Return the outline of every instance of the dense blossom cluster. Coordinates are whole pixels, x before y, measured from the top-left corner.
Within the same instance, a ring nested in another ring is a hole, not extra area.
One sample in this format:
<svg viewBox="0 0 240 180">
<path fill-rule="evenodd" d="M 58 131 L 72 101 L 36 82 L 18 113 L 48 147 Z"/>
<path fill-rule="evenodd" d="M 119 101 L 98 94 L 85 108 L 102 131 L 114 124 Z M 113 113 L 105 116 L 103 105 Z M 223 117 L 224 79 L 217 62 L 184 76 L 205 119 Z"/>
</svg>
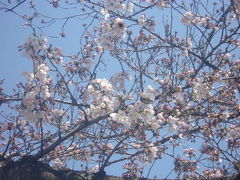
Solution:
<svg viewBox="0 0 240 180">
<path fill-rule="evenodd" d="M 104 15 L 106 22 L 101 23 L 99 37 L 97 40 L 99 47 L 104 49 L 111 50 L 114 48 L 116 42 L 118 42 L 122 41 L 125 36 L 126 30 L 126 26 L 124 20 L 118 17 L 113 19 L 109 19 L 110 15 L 109 13 L 112 12 L 116 13 L 125 11 L 128 13 L 132 13 L 134 5 L 132 2 L 125 3 L 124 0 L 114 1 L 116 0 L 103 0 L 105 1 L 104 5 L 104 9 L 101 10 L 101 13 Z"/>
<path fill-rule="evenodd" d="M 140 101 L 136 101 L 136 102 L 132 104 L 128 104 L 126 112 L 122 110 L 118 110 L 118 112 L 114 113 L 111 114 L 112 119 L 117 122 L 120 123 L 126 127 L 130 127 L 130 126 L 140 122 L 142 122 L 142 125 L 146 127 L 147 128 L 153 129 L 154 131 L 158 131 L 160 126 L 160 124 L 162 121 L 158 119 L 155 115 L 155 111 L 153 105 L 150 103 L 153 102 L 155 98 L 156 92 L 151 86 L 148 86 L 146 90 L 142 93 L 141 94 L 142 100 Z"/>
<path fill-rule="evenodd" d="M 147 161 L 150 163 L 152 163 L 155 159 L 157 156 L 158 148 L 151 143 L 149 144 L 148 145 L 149 148 L 144 151 L 147 153 Z"/>
<path fill-rule="evenodd" d="M 240 148 L 240 127 L 237 125 L 231 125 L 231 127 L 228 133 L 227 132 L 227 137 L 228 147 L 231 148 L 231 147 Z"/>
<path fill-rule="evenodd" d="M 46 43 L 48 42 L 47 38 L 46 38 L 42 36 L 39 38 L 35 36 L 29 36 L 26 42 L 19 48 L 23 49 L 23 55 L 28 58 L 31 59 L 35 59 L 38 53 L 42 50 L 46 50 L 47 48 Z"/>
<path fill-rule="evenodd" d="M 34 73 L 23 73 L 28 77 L 27 90 L 23 99 L 22 102 L 23 107 L 21 108 L 20 113 L 24 120 L 31 122 L 37 122 L 41 119 L 48 119 L 49 115 L 52 114 L 52 116 L 57 118 L 61 117 L 65 112 L 61 109 L 52 109 L 48 112 L 47 102 L 51 96 L 50 87 L 52 79 L 49 76 L 49 68 L 47 64 L 39 62 L 39 53 L 43 50 L 47 49 L 46 42 L 47 44 L 47 39 L 43 37 L 38 38 L 34 36 L 30 36 L 27 40 L 27 42 L 22 46 L 24 55 L 25 56 L 33 60 L 34 67 Z M 58 65 L 62 60 L 61 56 L 56 58 L 54 57 L 61 55 L 61 49 L 57 48 L 52 52 L 47 55 L 54 60 Z"/>
<path fill-rule="evenodd" d="M 204 84 L 200 82 L 193 82 L 193 95 L 196 100 L 201 100 L 201 99 L 206 97 L 208 96 L 210 92 L 209 89 L 206 84 Z"/>
<path fill-rule="evenodd" d="M 143 101 L 149 102 L 153 102 L 155 100 L 156 92 L 150 85 L 148 86 L 147 87 L 147 88 L 145 92 L 141 93 L 141 97 Z"/>
<path fill-rule="evenodd" d="M 118 98 L 116 97 L 114 97 L 112 84 L 107 80 L 105 79 L 94 79 L 88 86 L 86 91 L 84 95 L 84 103 L 87 103 L 87 101 L 91 100 L 91 104 L 89 109 L 86 111 L 89 116 L 94 118 L 105 115 L 110 112 L 113 112 L 119 106 L 120 102 Z"/>
<path fill-rule="evenodd" d="M 50 97 L 49 86 L 48 86 L 50 82 L 50 80 L 52 79 L 48 78 L 48 75 L 49 69 L 46 64 L 43 63 L 41 64 L 36 67 L 36 77 L 39 81 L 41 89 L 42 94 L 42 98 L 45 99 Z"/>
<path fill-rule="evenodd" d="M 128 116 L 126 116 L 126 112 L 121 110 L 117 110 L 119 111 L 116 113 L 111 113 L 111 115 L 110 115 L 113 121 L 115 121 L 125 126 L 126 127 L 130 127 L 131 125 L 131 119 L 128 118 Z"/>
<path fill-rule="evenodd" d="M 134 2 L 135 0 L 128 1 L 127 4 L 125 0 L 117 0 L 119 1 L 113 0 L 104 0 L 104 9 L 101 10 L 102 14 L 105 16 L 105 20 L 109 18 L 110 14 L 109 14 L 110 12 L 119 13 L 117 12 L 124 13 L 128 13 L 128 14 L 133 12 Z"/>
<path fill-rule="evenodd" d="M 31 73 L 27 73 L 28 77 L 28 90 L 22 102 L 23 102 L 24 107 L 21 112 L 21 115 L 27 120 L 35 122 L 40 118 L 42 118 L 47 115 L 47 113 L 41 105 L 40 106 L 42 100 L 43 101 L 47 100 L 51 95 L 49 89 L 49 84 L 51 80 L 48 76 L 48 73 L 49 69 L 46 64 L 43 63 L 36 66 L 36 70 L 35 74 Z M 42 98 L 40 102 L 39 98 Z"/>
<path fill-rule="evenodd" d="M 137 101 L 133 104 L 128 105 L 127 110 L 129 119 L 131 119 L 133 121 L 138 121 L 136 120 L 141 119 L 141 112 L 143 108 L 144 104 L 140 101 Z"/>
<path fill-rule="evenodd" d="M 107 10 L 115 12 L 122 9 L 125 9 L 126 5 L 125 6 L 124 0 L 120 0 L 116 1 L 117 0 L 104 0 L 105 2 L 105 7 Z"/>
<path fill-rule="evenodd" d="M 198 162 L 194 161 L 187 160 L 179 157 L 175 159 L 175 171 L 178 172 L 182 172 L 186 173 L 188 172 L 192 172 L 196 171 L 199 167 L 198 168 L 197 163 Z"/>
<path fill-rule="evenodd" d="M 206 171 L 205 169 L 203 173 L 205 178 L 210 179 L 216 178 L 220 178 L 224 177 L 223 173 L 219 170 L 216 169 L 210 170 L 207 169 Z"/>
<path fill-rule="evenodd" d="M 124 20 L 120 18 L 117 18 L 110 22 L 106 22 L 101 24 L 100 33 L 100 35 L 98 39 L 99 46 L 105 49 L 111 50 L 112 49 L 113 49 L 116 42 L 120 42 L 125 37 L 126 29 L 125 25 Z"/>
</svg>

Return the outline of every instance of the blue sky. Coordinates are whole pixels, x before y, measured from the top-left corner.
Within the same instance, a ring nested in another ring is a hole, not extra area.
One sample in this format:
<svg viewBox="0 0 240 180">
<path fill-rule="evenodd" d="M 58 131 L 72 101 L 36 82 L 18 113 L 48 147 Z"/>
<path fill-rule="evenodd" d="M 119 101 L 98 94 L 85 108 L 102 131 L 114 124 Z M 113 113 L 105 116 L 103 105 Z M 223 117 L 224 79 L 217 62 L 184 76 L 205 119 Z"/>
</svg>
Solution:
<svg viewBox="0 0 240 180">
<path fill-rule="evenodd" d="M 21 55 L 18 50 L 18 46 L 22 44 L 25 40 L 27 36 L 31 32 L 27 29 L 22 27 L 21 25 L 23 21 L 11 13 L 6 13 L 0 12 L 0 21 L 1 25 L 0 30 L 0 42 L 1 40 L 0 47 L 0 63 L 1 61 L 0 70 L 0 79 L 5 78 L 6 80 L 6 86 L 7 90 L 9 90 L 14 87 L 16 83 L 24 79 L 23 75 L 22 77 L 20 72 L 32 70 L 31 69 L 31 61 L 24 59 Z"/>
</svg>

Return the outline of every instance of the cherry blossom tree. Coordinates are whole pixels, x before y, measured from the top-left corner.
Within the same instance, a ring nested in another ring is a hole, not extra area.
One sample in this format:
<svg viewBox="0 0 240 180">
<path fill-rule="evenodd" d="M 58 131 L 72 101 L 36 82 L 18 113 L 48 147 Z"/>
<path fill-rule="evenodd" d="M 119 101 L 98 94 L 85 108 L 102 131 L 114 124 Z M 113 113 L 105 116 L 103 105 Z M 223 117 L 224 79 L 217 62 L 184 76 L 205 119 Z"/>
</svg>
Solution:
<svg viewBox="0 0 240 180">
<path fill-rule="evenodd" d="M 0 99 L 1 108 L 0 131 L 0 161 L 5 163 L 2 167 L 15 163 L 15 167 L 23 162 L 40 163 L 52 170 L 73 169 L 88 173 L 96 173 L 95 179 L 104 173 L 104 169 L 117 164 L 123 169 L 122 177 L 153 177 L 150 170 L 154 167 L 161 169 L 164 165 L 162 160 L 165 156 L 171 159 L 172 163 L 166 176 L 156 178 L 166 178 L 170 177 L 190 179 L 204 179 L 233 177 L 240 172 L 240 60 L 239 52 L 240 42 L 240 0 L 234 0 L 129 0 L 50 0 L 46 1 L 53 11 L 66 11 L 66 15 L 55 17 L 43 13 L 38 4 L 43 2 L 29 0 L 9 1 L 0 2 L 0 12 L 14 14 L 24 21 L 24 28 L 30 29 L 32 33 L 19 47 L 19 53 L 32 62 L 32 72 L 23 72 L 26 81 L 18 83 L 14 92 L 6 92 L 3 87 L 6 80 L 1 80 Z M 59 44 L 55 43 L 55 39 L 67 40 L 71 33 L 68 27 L 72 23 L 79 23 L 79 33 L 73 35 L 79 44 L 74 53 L 66 52 Z M 23 6 L 29 8 L 29 15 L 17 13 Z M 55 29 L 55 38 L 47 33 L 49 29 Z M 58 22 L 62 23 L 61 29 L 55 28 Z M 116 72 L 109 71 L 113 66 Z"/>
</svg>

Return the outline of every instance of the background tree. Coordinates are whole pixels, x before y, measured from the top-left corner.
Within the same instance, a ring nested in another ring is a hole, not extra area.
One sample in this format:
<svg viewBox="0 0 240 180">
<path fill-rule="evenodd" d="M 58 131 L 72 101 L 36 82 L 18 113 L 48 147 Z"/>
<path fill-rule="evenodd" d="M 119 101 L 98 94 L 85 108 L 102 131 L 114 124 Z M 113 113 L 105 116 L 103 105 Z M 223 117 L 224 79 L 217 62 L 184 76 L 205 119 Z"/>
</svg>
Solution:
<svg viewBox="0 0 240 180">
<path fill-rule="evenodd" d="M 120 164 L 124 170 L 123 177 L 153 177 L 151 171 L 154 167 L 160 169 L 163 165 L 160 160 L 167 156 L 171 158 L 173 166 L 169 166 L 168 175 L 162 178 L 174 177 L 195 179 L 200 178 L 207 179 L 211 178 L 230 177 L 239 173 L 240 169 L 239 155 L 240 137 L 240 109 L 239 100 L 240 86 L 239 31 L 240 4 L 238 0 L 229 1 L 219 0 L 191 1 L 175 0 L 105 0 L 100 1 L 88 0 L 72 0 L 66 1 L 54 0 L 45 2 L 24 0 L 0 2 L 0 13 L 13 13 L 25 21 L 24 26 L 29 28 L 32 32 L 25 42 L 19 46 L 19 51 L 28 59 L 32 60 L 32 72 L 24 72 L 27 81 L 19 83 L 14 92 L 7 92 L 1 87 L 0 94 L 1 113 L 0 138 L 1 158 L 4 163 L 9 162 L 17 164 L 25 162 L 38 163 L 52 170 L 47 164 L 61 169 L 65 167 L 91 172 L 99 172 L 96 177 L 115 164 Z M 74 53 L 67 52 L 57 43 L 59 38 L 66 40 L 72 36 L 78 43 Z M 54 12 L 65 12 L 60 16 L 54 17 L 44 13 L 38 4 L 47 2 Z M 78 34 L 72 34 L 71 23 L 79 23 Z M 28 14 L 19 14 L 20 9 L 28 7 Z M 52 35 L 53 30 L 62 32 Z M 3 88 L 5 81 L 0 81 Z"/>
</svg>

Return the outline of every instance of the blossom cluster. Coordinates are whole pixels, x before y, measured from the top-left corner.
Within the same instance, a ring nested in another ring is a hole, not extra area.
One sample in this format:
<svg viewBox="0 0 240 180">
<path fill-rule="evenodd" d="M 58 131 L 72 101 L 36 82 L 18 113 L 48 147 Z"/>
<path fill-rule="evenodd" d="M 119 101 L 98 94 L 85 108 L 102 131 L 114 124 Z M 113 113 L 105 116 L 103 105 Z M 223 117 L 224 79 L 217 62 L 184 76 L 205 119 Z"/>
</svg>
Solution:
<svg viewBox="0 0 240 180">
<path fill-rule="evenodd" d="M 154 29 L 156 25 L 156 23 L 154 19 L 152 18 L 147 18 L 145 14 L 143 14 L 139 16 L 138 23 L 140 26 L 144 26 L 148 28 L 149 30 L 154 31 Z M 142 39 L 147 38 L 141 28 L 140 32 L 140 36 L 135 39 L 141 40 L 139 39 Z M 148 39 L 145 40 L 147 41 L 152 41 L 152 40 L 154 36 L 150 34 L 148 38 Z"/>
<path fill-rule="evenodd" d="M 36 70 L 35 74 L 31 73 L 26 73 L 28 76 L 28 91 L 27 91 L 25 96 L 22 101 L 24 107 L 21 111 L 21 115 L 27 120 L 31 121 L 36 122 L 38 118 L 43 118 L 46 114 L 47 112 L 43 110 L 40 110 L 42 105 L 38 106 L 40 102 L 40 101 L 38 97 L 40 96 L 43 101 L 48 99 L 51 95 L 50 91 L 49 90 L 49 84 L 51 80 L 48 76 L 49 69 L 47 65 L 43 63 L 36 65 Z M 37 107 L 40 108 L 38 112 Z"/>
<path fill-rule="evenodd" d="M 110 80 L 111 83 L 114 89 L 117 90 L 121 91 L 125 89 L 125 80 L 130 80 L 131 78 L 128 72 L 124 72 L 124 73 L 117 72 Z"/>
<path fill-rule="evenodd" d="M 23 50 L 23 56 L 24 56 L 30 59 L 35 59 L 37 55 L 41 50 L 45 50 L 47 49 L 47 45 L 46 45 L 48 41 L 46 37 L 40 36 L 39 38 L 35 36 L 30 36 L 22 46 L 19 47 Z"/>
<path fill-rule="evenodd" d="M 48 76 L 49 69 L 47 65 L 43 63 L 39 65 L 36 68 L 36 77 L 39 81 L 39 86 L 40 84 L 42 94 L 42 98 L 45 99 L 49 98 L 51 95 L 49 91 L 49 86 L 48 86 L 50 82 L 51 79 Z"/>
<path fill-rule="evenodd" d="M 61 50 L 61 48 L 55 48 L 54 50 L 48 53 L 48 58 L 49 58 L 54 62 L 57 64 L 61 64 L 63 62 L 63 58 L 62 55 L 63 57 Z"/>
<path fill-rule="evenodd" d="M 199 82 L 193 82 L 193 94 L 194 98 L 198 101 L 206 97 L 210 94 L 210 91 L 207 85 L 203 83 Z"/>
<path fill-rule="evenodd" d="M 105 9 L 107 9 L 107 10 L 115 12 L 122 9 L 125 9 L 126 5 L 125 6 L 124 0 L 116 0 L 118 1 L 114 0 L 104 0 L 105 2 Z"/>
<path fill-rule="evenodd" d="M 145 15 L 140 15 L 140 17 L 138 21 L 138 22 L 140 25 L 145 26 L 147 22 L 146 17 Z"/>
<path fill-rule="evenodd" d="M 235 9 L 235 11 L 236 15 L 240 15 L 240 1 L 238 0 L 233 0 L 234 5 Z"/>
<path fill-rule="evenodd" d="M 221 162 L 222 161 L 220 157 L 220 151 L 216 149 L 215 149 L 207 154 L 209 155 L 208 159 L 211 161 L 216 161 Z"/>
<path fill-rule="evenodd" d="M 114 48 L 114 43 L 122 41 L 125 36 L 126 31 L 126 27 L 123 19 L 119 18 L 117 18 L 109 22 L 107 22 L 101 23 L 101 25 L 99 37 L 97 41 L 98 41 L 99 46 L 103 48 L 103 49 L 107 49 L 110 50 Z"/>
<path fill-rule="evenodd" d="M 99 116 L 102 116 L 108 113 L 108 112 L 112 112 L 119 106 L 120 102 L 118 98 L 116 97 L 114 97 L 112 84 L 107 80 L 105 79 L 95 79 L 89 84 L 85 93 L 84 94 L 84 103 L 88 103 L 86 102 L 90 100 L 91 102 L 90 109 L 89 107 L 86 111 L 89 116 L 95 118 Z"/>
<path fill-rule="evenodd" d="M 148 104 L 147 106 L 146 104 L 146 109 L 145 107 L 142 113 L 141 112 L 142 116 L 142 117 L 144 120 L 145 125 L 151 129 L 152 129 L 156 132 L 158 132 L 161 126 L 162 121 L 155 116 L 155 112 L 154 108 L 152 104 Z"/>
<path fill-rule="evenodd" d="M 152 163 L 157 156 L 158 148 L 156 146 L 155 147 L 153 143 L 149 143 L 151 144 L 148 144 L 148 148 L 144 151 L 147 153 L 147 158 L 149 163 Z"/>
<path fill-rule="evenodd" d="M 160 122 L 158 120 L 154 115 L 155 115 L 155 112 L 153 106 L 150 102 L 152 102 L 155 98 L 156 91 L 150 86 L 148 86 L 146 91 L 145 91 L 142 93 L 141 94 L 142 100 L 140 101 L 136 101 L 135 103 L 131 104 L 129 104 L 125 112 L 121 110 L 118 110 L 118 112 L 114 113 L 111 114 L 112 119 L 117 122 L 120 123 L 126 127 L 130 127 L 132 123 L 137 122 L 140 120 L 141 120 L 146 127 L 150 127 L 149 126 L 155 129 L 156 131 L 159 126 L 160 126 Z"/>
<path fill-rule="evenodd" d="M 194 161 L 187 160 L 179 157 L 175 159 L 175 171 L 178 172 L 193 172 L 197 170 L 198 168 L 197 163 Z"/>
<path fill-rule="evenodd" d="M 189 52 L 188 52 L 193 46 L 191 40 L 191 38 L 187 37 L 184 39 L 184 42 L 185 48 L 183 49 L 182 54 L 184 56 L 188 56 L 189 54 Z"/>
<path fill-rule="evenodd" d="M 140 126 L 145 129 L 150 129 L 156 132 L 156 133 L 159 132 L 161 125 L 162 124 L 167 122 L 169 125 L 168 132 L 172 132 L 178 128 L 179 127 L 186 127 L 187 124 L 181 121 L 179 121 L 179 118 L 175 116 L 170 116 L 167 118 L 165 118 L 163 112 L 159 112 L 157 115 L 152 103 L 153 103 L 157 94 L 157 91 L 155 90 L 150 86 L 148 86 L 145 92 L 140 93 L 141 99 L 127 106 L 126 110 L 121 110 L 121 109 L 116 112 L 109 114 L 113 121 L 114 121 L 121 124 L 124 127 L 129 128 L 132 126 Z M 137 130 L 134 134 L 138 138 L 140 138 L 141 134 L 142 133 L 139 134 Z"/>
<path fill-rule="evenodd" d="M 73 57 L 74 61 L 72 61 L 65 63 L 65 66 L 64 64 L 66 70 L 72 74 L 76 74 L 75 73 L 80 75 L 81 74 L 85 76 L 86 76 L 86 70 L 88 73 L 91 69 L 93 62 L 90 58 L 80 59 L 81 58 L 77 59 L 79 58 L 74 58 Z"/>
<path fill-rule="evenodd" d="M 151 5 L 156 5 L 162 9 L 166 7 L 167 3 L 166 5 L 166 1 L 162 0 L 147 0 L 145 1 Z"/>
<path fill-rule="evenodd" d="M 58 158 L 57 158 L 53 160 L 53 167 L 60 168 L 64 167 L 64 164 L 62 160 Z"/>
<path fill-rule="evenodd" d="M 142 101 L 152 102 L 156 99 L 155 98 L 156 93 L 154 89 L 149 85 L 149 87 L 148 85 L 146 91 L 140 94 L 142 99 Z"/>
<path fill-rule="evenodd" d="M 24 119 L 31 121 L 36 122 L 38 118 L 43 118 L 46 114 L 45 110 L 39 111 L 36 110 L 37 106 L 39 108 L 42 106 L 38 106 L 40 102 L 40 101 L 37 96 L 41 96 L 41 99 L 45 100 L 51 96 L 49 89 L 49 84 L 51 80 L 48 76 L 49 70 L 48 66 L 44 63 L 40 63 L 36 61 L 35 63 L 34 61 L 35 67 L 35 73 L 24 73 L 26 74 L 28 78 L 27 91 L 24 98 L 23 97 L 22 103 L 24 107 L 23 108 L 20 112 L 20 113 Z M 35 60 L 41 50 L 43 50 L 47 49 L 46 42 L 47 44 L 47 39 L 44 37 L 37 38 L 36 36 L 30 36 L 27 40 L 22 47 L 23 49 L 23 55 L 28 58 Z"/>
<path fill-rule="evenodd" d="M 131 119 L 126 115 L 126 112 L 122 110 L 118 110 L 118 112 L 116 113 L 111 113 L 111 115 L 110 115 L 113 121 L 115 121 L 125 126 L 126 127 L 130 127 L 131 125 L 131 121 L 130 123 Z"/>
<path fill-rule="evenodd" d="M 231 125 L 231 128 L 227 134 L 227 135 L 226 139 L 228 143 L 228 147 L 230 148 L 231 147 L 240 148 L 240 127 L 237 125 Z"/>
<path fill-rule="evenodd" d="M 141 173 L 142 169 L 142 167 L 138 165 L 140 164 L 135 161 L 131 160 L 130 162 L 126 162 L 123 166 L 123 169 L 125 169 L 128 171 L 123 173 L 123 177 L 132 177 L 130 178 L 135 177 L 139 177 Z"/>
<path fill-rule="evenodd" d="M 202 17 L 193 13 L 194 12 L 188 11 L 181 17 L 181 22 L 186 25 L 188 26 L 191 25 L 200 25 L 200 26 L 214 29 L 218 29 L 218 28 L 215 24 L 211 22 L 211 18 L 209 17 Z"/>
<path fill-rule="evenodd" d="M 215 169 L 211 170 L 207 169 L 203 171 L 203 176 L 208 179 L 219 178 L 223 177 L 224 176 L 220 170 Z"/>
<path fill-rule="evenodd" d="M 195 156 L 195 149 L 191 148 L 187 149 L 184 149 L 184 152 L 183 152 L 187 157 L 191 157 L 190 158 Z"/>
<path fill-rule="evenodd" d="M 103 0 L 105 1 L 104 5 L 104 9 L 101 10 L 102 13 L 105 17 L 105 19 L 108 19 L 110 15 L 109 16 L 109 12 L 120 13 L 118 12 L 123 13 L 124 10 L 124 13 L 132 13 L 133 11 L 134 4 L 132 3 L 136 0 L 132 0 L 127 3 L 127 4 L 123 2 L 126 0 Z"/>
<path fill-rule="evenodd" d="M 154 101 L 156 94 L 157 96 L 157 91 L 155 90 L 150 86 L 148 86 L 145 92 L 140 93 L 141 99 L 131 104 L 127 105 L 127 108 L 123 110 L 121 109 L 116 112 L 112 113 L 111 112 L 110 118 L 111 116 L 112 120 L 122 125 L 122 127 L 129 128 L 137 128 L 135 132 L 132 134 L 138 139 L 144 139 L 146 138 L 143 132 L 145 130 L 152 130 L 156 133 L 160 133 L 159 132 L 161 128 L 162 124 L 166 123 L 170 125 L 169 126 L 168 132 L 173 132 L 173 131 L 178 129 L 178 127 L 182 127 L 184 128 L 188 125 L 182 121 L 179 121 L 179 118 L 175 116 L 164 117 L 164 113 L 162 112 L 156 113 L 156 112 L 152 103 Z"/>
<path fill-rule="evenodd" d="M 77 144 L 76 143 L 72 143 L 70 146 L 62 145 L 59 146 L 54 149 L 54 151 L 50 152 L 49 155 L 51 159 L 55 159 L 53 162 L 56 166 L 61 167 L 62 167 L 66 164 L 65 162 L 70 159 L 75 160 L 87 161 L 91 161 L 91 153 L 89 148 L 83 148 Z M 60 155 L 60 159 L 59 157 Z"/>
<path fill-rule="evenodd" d="M 100 166 L 96 165 L 92 167 L 87 170 L 87 172 L 91 174 L 96 173 L 99 171 L 99 167 Z"/>
<path fill-rule="evenodd" d="M 233 64 L 233 70 L 240 70 L 240 59 L 236 60 Z"/>
</svg>

